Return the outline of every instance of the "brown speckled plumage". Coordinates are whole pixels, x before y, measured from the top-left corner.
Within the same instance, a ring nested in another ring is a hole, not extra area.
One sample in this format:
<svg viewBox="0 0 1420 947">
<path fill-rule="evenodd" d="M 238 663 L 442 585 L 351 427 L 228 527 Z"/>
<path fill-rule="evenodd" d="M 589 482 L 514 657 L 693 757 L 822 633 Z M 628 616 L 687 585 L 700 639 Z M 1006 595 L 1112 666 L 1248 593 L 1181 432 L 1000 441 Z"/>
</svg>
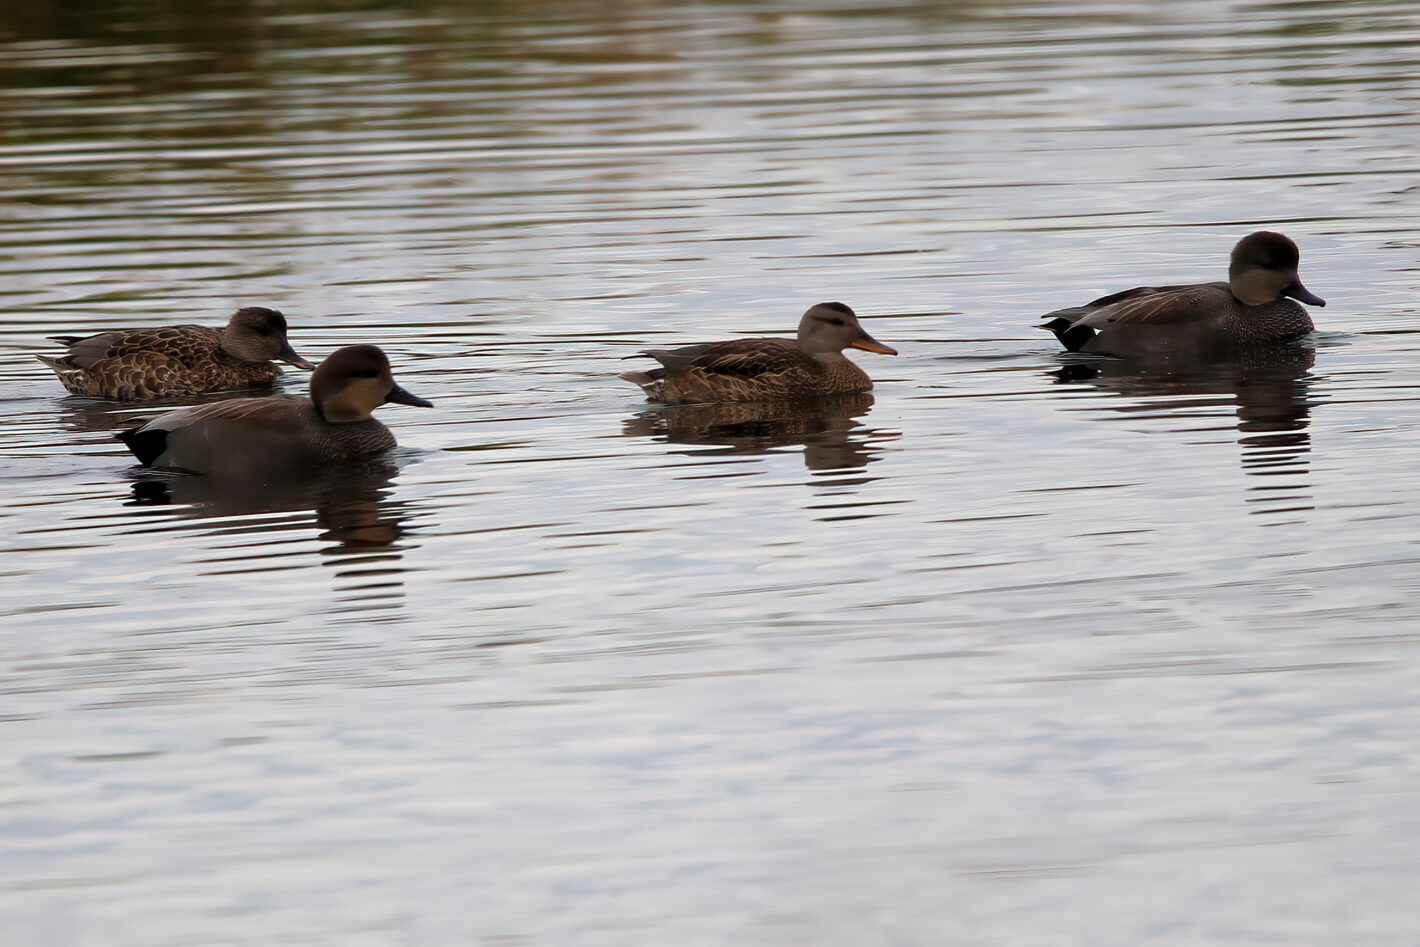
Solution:
<svg viewBox="0 0 1420 947">
<path fill-rule="evenodd" d="M 841 353 L 846 346 L 886 354 L 896 354 L 894 350 L 876 341 L 863 330 L 852 310 L 840 303 L 822 303 L 811 308 L 801 319 L 797 340 L 773 338 L 732 340 L 640 353 L 660 361 L 662 368 L 621 373 L 620 377 L 643 387 L 649 400 L 676 404 L 761 401 L 865 392 L 873 388 L 869 376 Z"/>
<path fill-rule="evenodd" d="M 1326 303 L 1306 290 L 1296 274 L 1300 255 L 1293 241 L 1280 234 L 1263 231 L 1244 237 L 1233 250 L 1228 281 L 1161 287 L 1140 287 L 1102 297 L 1085 305 L 1047 313 L 1043 327 L 1052 331 L 1068 350 L 1130 358 L 1166 355 L 1199 356 L 1245 346 L 1271 344 L 1299 338 L 1315 328 L 1306 310 L 1288 296 L 1322 307 Z"/>
<path fill-rule="evenodd" d="M 279 358 L 305 368 L 311 367 L 289 347 L 284 316 L 278 311 L 250 306 L 237 312 L 224 329 L 195 325 L 183 325 L 111 331 L 88 337 L 54 337 L 70 346 L 64 356 L 36 356 L 54 371 L 66 389 L 75 394 L 129 401 L 272 385 L 283 371 L 270 360 Z"/>
</svg>

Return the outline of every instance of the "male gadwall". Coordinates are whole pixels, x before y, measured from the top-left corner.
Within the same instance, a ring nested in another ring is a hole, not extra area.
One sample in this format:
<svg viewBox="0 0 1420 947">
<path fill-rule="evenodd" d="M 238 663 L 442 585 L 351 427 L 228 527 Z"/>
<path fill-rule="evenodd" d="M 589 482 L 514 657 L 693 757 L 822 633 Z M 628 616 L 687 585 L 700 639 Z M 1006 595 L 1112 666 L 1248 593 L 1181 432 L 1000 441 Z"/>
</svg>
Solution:
<svg viewBox="0 0 1420 947">
<path fill-rule="evenodd" d="M 897 351 L 873 339 L 860 324 L 853 310 L 839 302 L 824 302 L 811 307 L 801 319 L 796 340 L 773 338 L 730 340 L 666 350 L 651 350 L 640 353 L 660 361 L 662 368 L 621 373 L 619 377 L 642 386 L 649 400 L 673 404 L 773 400 L 864 392 L 872 388 L 871 378 L 842 353 L 848 347 L 894 356 Z"/>
<path fill-rule="evenodd" d="M 1232 250 L 1228 281 L 1164 287 L 1141 287 L 1106 296 L 1082 306 L 1047 313 L 1043 327 L 1053 332 L 1068 350 L 1130 358 L 1166 355 L 1203 355 L 1251 345 L 1283 342 L 1303 336 L 1315 328 L 1306 310 L 1286 296 L 1314 306 L 1325 306 L 1325 301 L 1308 291 L 1298 277 L 1299 250 L 1294 242 L 1282 234 L 1261 230 L 1242 238 Z"/>
<path fill-rule="evenodd" d="M 336 350 L 311 375 L 310 398 L 284 395 L 226 400 L 165 413 L 141 426 L 117 434 L 144 466 L 200 474 L 250 476 L 274 470 L 332 464 L 378 455 L 397 445 L 390 430 L 371 416 L 374 408 L 389 402 L 430 408 L 430 402 L 411 394 L 394 382 L 386 355 L 374 345 L 352 345 Z"/>
<path fill-rule="evenodd" d="M 245 307 L 234 313 L 225 328 L 185 325 L 112 331 L 87 337 L 57 336 L 50 338 L 68 345 L 67 354 L 58 357 L 36 356 L 54 371 L 70 393 L 120 400 L 138 400 L 271 385 L 283 372 L 270 361 L 276 359 L 310 371 L 314 367 L 295 352 L 287 340 L 287 324 L 282 312 L 262 307 Z"/>
</svg>

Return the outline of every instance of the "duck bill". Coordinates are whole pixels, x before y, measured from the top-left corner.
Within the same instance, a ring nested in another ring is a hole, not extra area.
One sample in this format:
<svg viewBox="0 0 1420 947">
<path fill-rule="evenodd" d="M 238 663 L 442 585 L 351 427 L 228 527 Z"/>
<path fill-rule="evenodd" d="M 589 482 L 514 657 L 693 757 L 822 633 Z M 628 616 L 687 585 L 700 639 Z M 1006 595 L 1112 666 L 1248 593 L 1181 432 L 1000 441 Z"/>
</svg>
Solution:
<svg viewBox="0 0 1420 947">
<path fill-rule="evenodd" d="M 397 384 L 394 384 L 390 392 L 385 399 L 385 403 L 394 403 L 422 407 L 433 407 L 431 402 L 410 393 Z"/>
<path fill-rule="evenodd" d="M 896 350 L 879 342 L 864 331 L 860 337 L 851 342 L 849 347 L 883 355 L 898 355 Z"/>
<path fill-rule="evenodd" d="M 1295 279 L 1287 288 L 1282 291 L 1283 296 L 1290 297 L 1312 306 L 1325 307 L 1325 300 L 1313 294 L 1301 283 L 1300 279 Z"/>
<path fill-rule="evenodd" d="M 289 342 L 285 342 L 276 356 L 277 359 L 302 369 L 309 370 L 314 370 L 314 366 L 296 353 Z"/>
</svg>

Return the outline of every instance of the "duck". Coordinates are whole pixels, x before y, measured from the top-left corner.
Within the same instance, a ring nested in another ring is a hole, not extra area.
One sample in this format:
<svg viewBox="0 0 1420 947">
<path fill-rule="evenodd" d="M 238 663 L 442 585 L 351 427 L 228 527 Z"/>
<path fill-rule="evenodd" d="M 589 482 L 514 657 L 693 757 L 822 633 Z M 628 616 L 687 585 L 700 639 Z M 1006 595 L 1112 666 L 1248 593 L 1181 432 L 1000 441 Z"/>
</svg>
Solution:
<svg viewBox="0 0 1420 947">
<path fill-rule="evenodd" d="M 54 371 L 66 389 L 75 394 L 125 402 L 273 385 L 283 372 L 272 360 L 279 360 L 308 371 L 314 367 L 294 351 L 287 338 L 287 322 L 281 311 L 252 305 L 238 309 L 223 328 L 186 324 L 160 327 L 116 330 L 89 336 L 54 336 L 50 339 L 68 345 L 64 356 L 35 356 Z"/>
<path fill-rule="evenodd" d="M 1309 291 L 1298 278 L 1299 248 L 1289 237 L 1272 231 L 1258 231 L 1241 238 L 1231 252 L 1228 281 L 1157 287 L 1140 287 L 1105 296 L 1081 306 L 1046 313 L 1042 327 L 1054 333 L 1067 350 L 1127 358 L 1176 355 L 1205 356 L 1242 348 L 1291 341 L 1315 330 L 1310 315 L 1297 301 L 1322 308 L 1327 302 Z"/>
<path fill-rule="evenodd" d="M 228 399 L 169 412 L 116 435 L 144 467 L 194 474 L 248 478 L 276 470 L 329 466 L 376 456 L 397 446 L 391 430 L 371 415 L 375 408 L 390 403 L 432 408 L 429 401 L 411 394 L 394 381 L 387 355 L 375 345 L 361 344 L 339 348 L 319 364 L 311 376 L 309 397 L 277 395 Z"/>
<path fill-rule="evenodd" d="M 673 404 L 764 401 L 866 392 L 873 388 L 869 375 L 842 354 L 847 347 L 885 355 L 897 355 L 896 350 L 874 339 L 861 325 L 853 309 L 840 302 L 822 302 L 811 307 L 801 316 L 796 339 L 760 338 L 731 340 L 637 353 L 658 360 L 662 367 L 644 371 L 625 371 L 617 377 L 641 386 L 649 400 Z"/>
</svg>

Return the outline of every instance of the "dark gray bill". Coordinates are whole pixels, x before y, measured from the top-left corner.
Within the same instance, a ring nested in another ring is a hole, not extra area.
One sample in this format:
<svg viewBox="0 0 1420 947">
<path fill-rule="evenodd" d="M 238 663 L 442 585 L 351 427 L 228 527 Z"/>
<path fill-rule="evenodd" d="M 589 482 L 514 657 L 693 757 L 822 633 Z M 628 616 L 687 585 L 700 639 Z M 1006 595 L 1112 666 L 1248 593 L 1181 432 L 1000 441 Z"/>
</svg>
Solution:
<svg viewBox="0 0 1420 947">
<path fill-rule="evenodd" d="M 432 407 L 432 403 L 410 393 L 397 384 L 395 384 L 385 399 L 385 403 L 397 403 L 411 406 Z"/>
<path fill-rule="evenodd" d="M 1282 293 L 1283 296 L 1294 298 L 1306 304 L 1325 308 L 1325 300 L 1313 294 L 1297 279 L 1292 282 Z"/>
</svg>

